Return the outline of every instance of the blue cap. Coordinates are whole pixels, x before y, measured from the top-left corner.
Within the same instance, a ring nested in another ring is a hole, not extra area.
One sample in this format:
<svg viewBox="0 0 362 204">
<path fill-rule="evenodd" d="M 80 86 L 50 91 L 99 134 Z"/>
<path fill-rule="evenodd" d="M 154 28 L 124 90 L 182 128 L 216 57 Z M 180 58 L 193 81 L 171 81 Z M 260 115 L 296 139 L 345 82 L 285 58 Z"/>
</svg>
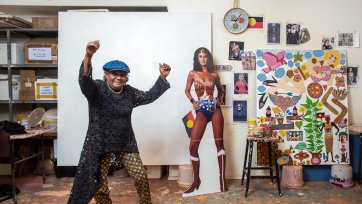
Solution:
<svg viewBox="0 0 362 204">
<path fill-rule="evenodd" d="M 113 60 L 111 61 L 110 61 L 103 65 L 103 70 L 111 72 L 114 71 L 123 71 L 127 73 L 131 72 L 130 71 L 129 67 L 123 62 L 118 60 Z"/>
</svg>

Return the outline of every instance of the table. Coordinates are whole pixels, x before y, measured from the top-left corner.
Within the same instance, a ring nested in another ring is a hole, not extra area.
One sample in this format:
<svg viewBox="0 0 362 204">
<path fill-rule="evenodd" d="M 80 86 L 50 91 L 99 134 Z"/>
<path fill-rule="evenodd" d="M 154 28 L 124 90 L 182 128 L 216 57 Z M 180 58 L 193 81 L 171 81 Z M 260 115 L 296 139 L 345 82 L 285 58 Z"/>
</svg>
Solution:
<svg viewBox="0 0 362 204">
<path fill-rule="evenodd" d="M 56 128 L 54 127 L 43 127 L 41 128 L 35 128 L 27 130 L 25 131 L 28 133 L 20 134 L 10 135 L 10 149 L 11 169 L 12 185 L 13 199 L 14 203 L 17 203 L 16 193 L 15 178 L 16 165 L 22 162 L 30 159 L 37 156 L 41 155 L 41 165 L 42 171 L 43 183 L 45 183 L 45 178 L 44 157 L 44 139 L 43 134 L 52 130 Z M 35 137 L 40 137 L 41 143 L 41 151 L 28 157 L 20 160 L 16 161 L 15 154 L 15 142 L 19 140 L 29 139 L 32 138 L 37 138 Z"/>
<path fill-rule="evenodd" d="M 349 128 L 350 132 L 349 133 L 350 136 L 359 136 L 360 138 L 359 149 L 358 166 L 358 184 L 360 184 L 361 176 L 361 161 L 362 157 L 361 159 L 362 151 L 362 126 L 353 126 Z"/>
</svg>

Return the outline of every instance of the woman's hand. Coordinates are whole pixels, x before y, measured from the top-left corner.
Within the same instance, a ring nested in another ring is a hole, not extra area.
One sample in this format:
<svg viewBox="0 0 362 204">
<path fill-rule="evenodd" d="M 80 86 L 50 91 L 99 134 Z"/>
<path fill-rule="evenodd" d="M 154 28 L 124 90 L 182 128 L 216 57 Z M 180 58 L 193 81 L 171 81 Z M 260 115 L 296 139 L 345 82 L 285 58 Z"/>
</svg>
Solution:
<svg viewBox="0 0 362 204">
<path fill-rule="evenodd" d="M 193 101 L 192 105 L 193 103 L 193 107 L 196 111 L 197 110 L 200 108 L 198 101 Z"/>
<path fill-rule="evenodd" d="M 224 105 L 222 102 L 221 98 L 217 97 L 215 97 L 215 101 L 217 105 Z"/>
<path fill-rule="evenodd" d="M 86 55 L 89 56 L 93 56 L 94 53 L 99 49 L 100 45 L 99 41 L 97 40 L 89 42 L 88 43 L 86 49 Z"/>
<path fill-rule="evenodd" d="M 162 79 L 166 79 L 166 78 L 169 74 L 171 70 L 171 69 L 169 65 L 164 63 L 161 64 L 160 62 L 159 65 L 160 75 Z"/>
</svg>

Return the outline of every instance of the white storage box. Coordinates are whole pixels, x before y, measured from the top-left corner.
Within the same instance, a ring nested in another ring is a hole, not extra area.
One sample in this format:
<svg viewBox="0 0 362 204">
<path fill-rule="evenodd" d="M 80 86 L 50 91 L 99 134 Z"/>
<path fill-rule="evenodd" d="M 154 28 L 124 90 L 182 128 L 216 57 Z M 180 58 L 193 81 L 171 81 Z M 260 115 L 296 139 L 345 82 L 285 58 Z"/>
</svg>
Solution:
<svg viewBox="0 0 362 204">
<path fill-rule="evenodd" d="M 24 64 L 24 44 L 22 43 L 11 43 L 11 64 Z M 0 43 L 0 64 L 7 64 L 7 44 L 5 43 Z"/>
<path fill-rule="evenodd" d="M 193 173 L 191 165 L 179 165 L 178 176 L 178 184 L 183 187 L 187 187 L 192 184 L 193 178 Z"/>
<path fill-rule="evenodd" d="M 160 167 L 163 167 L 159 165 L 155 165 L 149 166 L 147 164 L 146 168 L 147 166 L 147 172 L 148 178 L 154 179 L 159 178 L 161 178 L 162 174 L 162 168 Z"/>
<path fill-rule="evenodd" d="M 0 100 L 9 100 L 8 79 L 8 76 L 3 74 L 0 74 Z M 19 100 L 20 81 L 20 75 L 13 75 L 12 78 L 12 90 L 13 100 Z"/>
<path fill-rule="evenodd" d="M 56 136 L 57 134 L 57 109 L 50 109 L 46 111 L 44 115 L 44 122 L 47 127 L 55 127 L 55 129 L 50 131 L 46 133 L 44 133 L 44 136 Z"/>
<path fill-rule="evenodd" d="M 57 100 L 57 79 L 38 79 L 35 83 L 35 100 Z"/>
</svg>

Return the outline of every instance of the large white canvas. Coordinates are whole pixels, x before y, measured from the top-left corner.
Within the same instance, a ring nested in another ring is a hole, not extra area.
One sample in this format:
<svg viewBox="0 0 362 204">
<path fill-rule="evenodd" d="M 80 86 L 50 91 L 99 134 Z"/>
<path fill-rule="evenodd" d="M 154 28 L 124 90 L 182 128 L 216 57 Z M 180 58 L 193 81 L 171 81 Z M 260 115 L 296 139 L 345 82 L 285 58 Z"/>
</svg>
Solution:
<svg viewBox="0 0 362 204">
<path fill-rule="evenodd" d="M 172 87 L 157 100 L 151 104 L 135 108 L 132 117 L 133 126 L 137 140 L 142 159 L 145 165 L 173 165 L 189 163 L 189 141 L 181 119 L 190 110 L 191 106 L 184 92 L 188 72 L 193 68 L 193 54 L 196 49 L 201 46 L 211 49 L 211 13 L 95 13 L 75 12 L 69 13 L 61 12 L 59 16 L 59 69 L 58 76 L 59 80 L 58 123 L 58 166 L 77 166 L 86 133 L 88 122 L 88 106 L 85 98 L 81 93 L 78 82 L 78 73 L 81 62 L 84 56 L 87 42 L 98 39 L 101 44 L 100 48 L 94 56 L 92 62 L 94 68 L 92 77 L 101 79 L 103 75 L 102 67 L 105 62 L 115 59 L 119 59 L 127 63 L 131 70 L 129 84 L 142 90 L 149 90 L 159 75 L 158 62 L 166 62 L 173 68 L 168 79 Z M 214 154 L 208 156 L 216 161 L 216 149 Z M 203 158 L 205 162 L 210 158 Z"/>
</svg>

